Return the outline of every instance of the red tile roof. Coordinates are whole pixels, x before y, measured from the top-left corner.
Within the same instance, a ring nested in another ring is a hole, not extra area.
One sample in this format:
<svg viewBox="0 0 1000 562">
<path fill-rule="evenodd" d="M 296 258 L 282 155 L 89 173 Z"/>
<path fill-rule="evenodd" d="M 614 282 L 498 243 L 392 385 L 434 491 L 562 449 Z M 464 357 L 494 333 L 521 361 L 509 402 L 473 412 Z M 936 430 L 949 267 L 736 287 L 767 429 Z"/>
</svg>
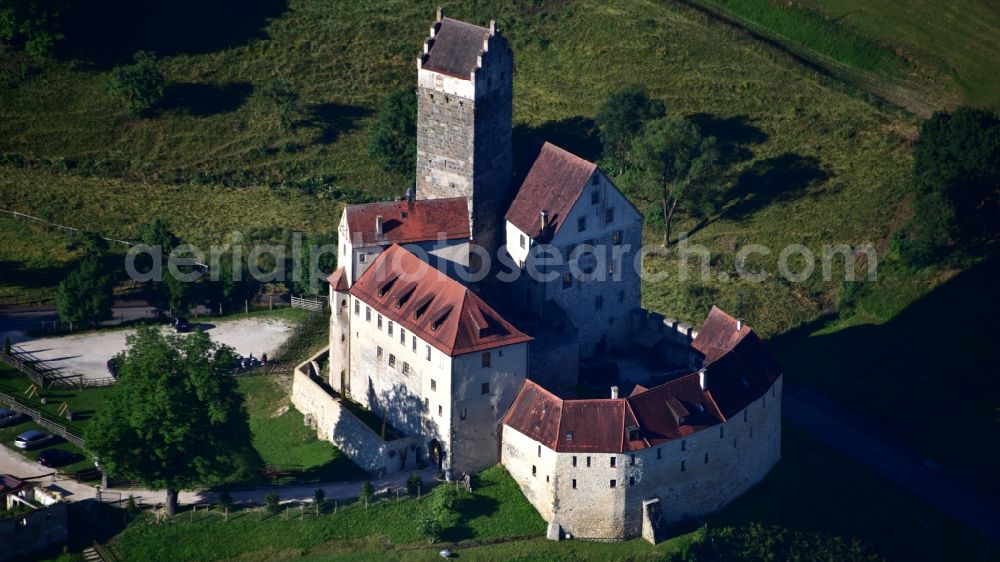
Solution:
<svg viewBox="0 0 1000 562">
<path fill-rule="evenodd" d="M 415 334 L 449 356 L 454 356 L 517 343 L 531 341 L 530 337 L 519 331 L 470 290 L 395 243 L 379 255 L 373 263 L 350 288 L 350 293 L 368 304 L 392 321 Z"/>
<path fill-rule="evenodd" d="M 428 40 L 428 52 L 422 55 L 422 68 L 467 80 L 471 78 L 471 72 L 477 68 L 478 58 L 484 51 L 484 43 L 490 36 L 490 29 L 449 18 L 442 18 L 434 24 L 435 31 L 434 37 Z"/>
<path fill-rule="evenodd" d="M 13 476 L 6 474 L 0 474 L 0 494 L 8 494 L 16 491 L 26 486 L 27 483 Z"/>
<path fill-rule="evenodd" d="M 718 353 L 719 346 L 707 346 L 714 360 L 706 362 L 707 390 L 702 390 L 699 373 L 695 372 L 650 389 L 639 386 L 626 398 L 590 400 L 563 400 L 530 380 L 525 383 L 503 420 L 504 424 L 559 452 L 621 453 L 657 445 L 692 433 L 727 420 L 764 394 L 781 374 L 781 367 L 767 352 L 754 332 L 745 326 L 737 334 L 735 320 L 714 307 L 697 338 L 708 333 L 708 341 L 717 342 L 717 336 L 727 343 L 725 351 Z"/>
<path fill-rule="evenodd" d="M 347 206 L 345 211 L 352 244 L 363 246 L 412 243 L 442 239 L 470 238 L 469 213 L 467 199 L 463 197 L 459 198 L 406 200 Z M 376 218 L 380 214 L 383 218 L 383 235 L 376 235 Z"/>
<path fill-rule="evenodd" d="M 542 239 L 540 214 L 543 210 L 547 212 L 550 227 L 545 235 L 550 236 L 555 234 L 562 226 L 568 214 L 579 197 L 596 169 L 596 165 L 546 141 L 540 148 L 529 168 L 506 215 L 506 219 L 519 229 L 535 239 Z"/>
<path fill-rule="evenodd" d="M 340 267 L 328 277 L 327 281 L 335 291 L 346 291 L 348 288 L 348 282 L 345 267 Z"/>
<path fill-rule="evenodd" d="M 737 320 L 717 307 L 713 306 L 705 321 L 699 330 L 696 338 L 692 344 L 693 348 L 704 356 L 706 364 L 717 359 L 735 347 L 751 330 L 745 323 L 737 331 Z"/>
</svg>

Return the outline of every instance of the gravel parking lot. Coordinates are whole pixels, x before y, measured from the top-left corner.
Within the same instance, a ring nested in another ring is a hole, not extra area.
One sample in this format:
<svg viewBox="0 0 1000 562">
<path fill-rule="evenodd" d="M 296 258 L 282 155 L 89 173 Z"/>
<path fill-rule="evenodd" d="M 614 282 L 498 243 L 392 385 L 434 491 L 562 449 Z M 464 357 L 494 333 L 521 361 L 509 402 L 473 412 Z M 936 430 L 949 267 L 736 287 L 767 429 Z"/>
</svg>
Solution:
<svg viewBox="0 0 1000 562">
<path fill-rule="evenodd" d="M 106 362 L 126 346 L 126 336 L 134 331 L 125 329 L 93 332 L 78 335 L 44 338 L 24 341 L 19 344 L 21 348 L 32 353 L 50 365 L 59 368 L 66 374 L 80 374 L 89 379 L 96 379 L 108 377 Z M 272 357 L 274 352 L 289 336 L 292 326 L 285 321 L 268 318 L 243 319 L 196 324 L 192 320 L 192 327 L 198 326 L 209 334 L 214 341 L 233 347 L 237 353 L 246 356 L 251 354 L 259 358 L 263 352 Z M 174 332 L 169 327 L 163 327 L 165 331 Z"/>
</svg>

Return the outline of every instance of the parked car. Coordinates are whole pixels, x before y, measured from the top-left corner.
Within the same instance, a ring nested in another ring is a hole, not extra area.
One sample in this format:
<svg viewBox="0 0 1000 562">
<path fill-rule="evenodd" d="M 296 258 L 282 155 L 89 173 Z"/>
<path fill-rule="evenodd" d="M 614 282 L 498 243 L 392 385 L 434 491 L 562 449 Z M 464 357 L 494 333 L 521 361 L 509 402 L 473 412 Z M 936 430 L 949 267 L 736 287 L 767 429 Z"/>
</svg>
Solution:
<svg viewBox="0 0 1000 562">
<path fill-rule="evenodd" d="M 191 330 L 191 326 L 187 319 L 183 317 L 174 317 L 171 323 L 173 327 L 177 333 L 189 332 Z"/>
<path fill-rule="evenodd" d="M 62 449 L 51 448 L 43 451 L 38 455 L 37 460 L 40 464 L 46 467 L 56 467 L 71 464 L 76 460 L 77 455 L 69 451 Z"/>
<path fill-rule="evenodd" d="M 0 408 L 0 427 L 6 427 L 16 425 L 27 421 L 29 417 L 19 412 L 14 411 L 7 408 Z"/>
<path fill-rule="evenodd" d="M 15 446 L 22 449 L 32 449 L 43 445 L 54 439 L 53 435 L 37 430 L 29 430 L 17 436 L 15 440 Z"/>
</svg>

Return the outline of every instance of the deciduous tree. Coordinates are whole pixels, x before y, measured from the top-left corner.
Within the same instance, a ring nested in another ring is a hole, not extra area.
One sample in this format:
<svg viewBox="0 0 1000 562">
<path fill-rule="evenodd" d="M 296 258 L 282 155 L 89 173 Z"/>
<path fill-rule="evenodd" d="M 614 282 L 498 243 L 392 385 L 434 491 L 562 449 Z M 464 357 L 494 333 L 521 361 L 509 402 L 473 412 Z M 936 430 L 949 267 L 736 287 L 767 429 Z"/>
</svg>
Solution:
<svg viewBox="0 0 1000 562">
<path fill-rule="evenodd" d="M 104 320 L 111 318 L 114 301 L 114 276 L 104 271 L 98 257 L 90 254 L 82 260 L 77 268 L 73 271 L 60 283 L 55 301 L 57 312 L 61 321 L 71 323 L 88 322 L 95 325 Z"/>
<path fill-rule="evenodd" d="M 118 381 L 86 430 L 87 447 L 97 455 L 107 471 L 118 476 L 137 480 L 151 489 L 166 490 L 168 514 L 176 514 L 178 490 L 197 485 L 211 485 L 253 474 L 261 462 L 252 445 L 247 413 L 230 372 L 235 357 L 231 348 L 213 343 L 206 333 L 199 331 L 184 336 L 168 335 L 153 327 L 143 327 L 127 338 L 127 349 L 121 354 Z"/>
<path fill-rule="evenodd" d="M 595 123 L 598 128 L 604 152 L 604 158 L 619 169 L 619 174 L 624 169 L 630 145 L 645 123 L 665 115 L 665 106 L 662 101 L 650 99 L 642 87 L 634 85 L 620 91 L 611 93 L 595 117 Z"/>
<path fill-rule="evenodd" d="M 715 137 L 702 135 L 696 124 L 680 116 L 658 118 L 647 123 L 632 143 L 631 155 L 643 170 L 645 179 L 639 182 L 638 196 L 649 201 L 655 201 L 661 206 L 665 228 L 663 243 L 665 247 L 669 245 L 673 217 L 681 200 L 692 200 L 703 195 L 705 185 L 715 170 L 718 154 Z"/>
<path fill-rule="evenodd" d="M 110 91 L 120 102 L 125 110 L 134 114 L 138 114 L 154 106 L 163 99 L 165 90 L 165 79 L 158 67 L 155 55 L 144 51 L 137 51 L 133 57 L 133 63 L 129 65 L 119 66 L 112 69 L 108 87 Z"/>
</svg>

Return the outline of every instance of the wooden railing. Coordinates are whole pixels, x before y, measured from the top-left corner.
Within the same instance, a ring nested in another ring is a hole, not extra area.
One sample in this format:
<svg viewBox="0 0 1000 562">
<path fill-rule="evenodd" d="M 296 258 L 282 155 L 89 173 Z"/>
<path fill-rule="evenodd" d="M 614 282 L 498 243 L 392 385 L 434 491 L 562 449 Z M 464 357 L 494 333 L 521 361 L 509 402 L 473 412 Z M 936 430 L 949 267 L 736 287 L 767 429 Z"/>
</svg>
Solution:
<svg viewBox="0 0 1000 562">
<path fill-rule="evenodd" d="M 0 402 L 4 403 L 12 410 L 19 412 L 32 418 L 36 424 L 71 443 L 81 449 L 85 448 L 84 439 L 77 432 L 62 424 L 50 419 L 50 415 L 23 403 L 14 396 L 0 392 Z"/>
<path fill-rule="evenodd" d="M 291 296 L 291 306 L 294 308 L 298 308 L 320 313 L 324 312 L 326 310 L 325 305 L 325 301 L 321 299 L 319 300 L 314 300 Z"/>
</svg>

